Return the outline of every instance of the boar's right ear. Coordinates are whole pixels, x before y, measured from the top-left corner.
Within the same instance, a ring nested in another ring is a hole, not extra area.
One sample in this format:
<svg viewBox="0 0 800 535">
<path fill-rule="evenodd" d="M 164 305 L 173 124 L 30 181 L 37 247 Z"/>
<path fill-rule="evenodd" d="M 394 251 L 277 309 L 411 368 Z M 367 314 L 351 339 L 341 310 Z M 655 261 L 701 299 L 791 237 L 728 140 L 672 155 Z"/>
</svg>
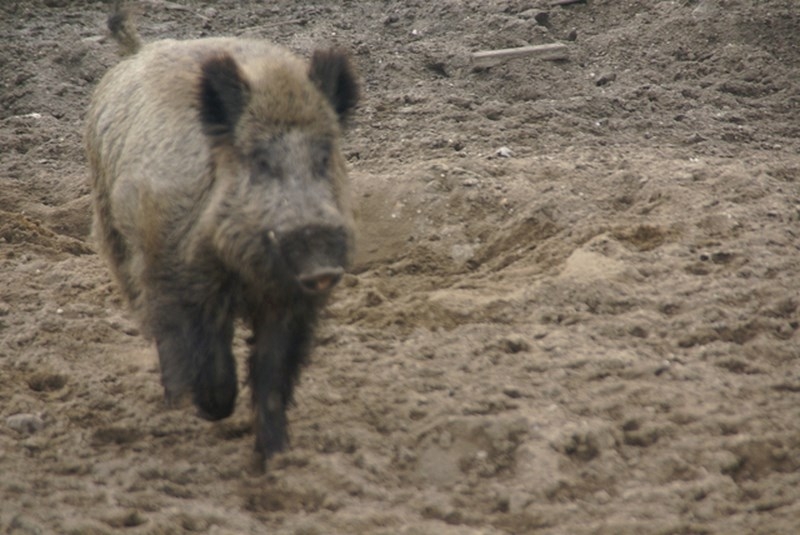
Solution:
<svg viewBox="0 0 800 535">
<path fill-rule="evenodd" d="M 235 60 L 229 54 L 221 54 L 206 61 L 202 64 L 199 94 L 200 117 L 205 134 L 217 141 L 224 141 L 232 136 L 236 125 L 249 99 L 249 84 L 242 76 Z"/>
<path fill-rule="evenodd" d="M 327 98 L 340 118 L 340 122 L 344 122 L 348 118 L 350 113 L 357 103 L 359 98 L 359 88 L 356 75 L 347 53 L 343 49 L 337 48 L 331 48 L 326 50 L 319 49 L 314 51 L 310 62 L 309 77 L 316 86 Z"/>
</svg>

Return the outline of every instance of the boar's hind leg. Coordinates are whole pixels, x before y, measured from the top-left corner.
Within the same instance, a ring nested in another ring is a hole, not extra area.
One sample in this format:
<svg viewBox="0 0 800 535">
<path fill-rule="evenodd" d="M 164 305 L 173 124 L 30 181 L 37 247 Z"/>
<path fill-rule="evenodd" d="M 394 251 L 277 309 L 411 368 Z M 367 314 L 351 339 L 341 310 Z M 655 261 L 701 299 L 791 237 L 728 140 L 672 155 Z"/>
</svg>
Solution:
<svg viewBox="0 0 800 535">
<path fill-rule="evenodd" d="M 161 369 L 162 380 L 168 402 L 173 402 L 189 389 L 192 394 L 193 401 L 203 418 L 213 420 L 225 418 L 233 412 L 237 393 L 237 382 L 234 358 L 232 354 L 233 322 L 230 305 L 225 297 L 209 300 L 202 304 L 183 301 L 166 305 L 162 302 L 153 322 Z"/>
<path fill-rule="evenodd" d="M 312 306 L 298 312 L 299 307 L 295 304 L 295 313 L 288 318 L 254 321 L 255 342 L 250 359 L 250 379 L 256 418 L 255 428 L 256 438 L 256 450 L 265 460 L 286 447 L 288 440 L 286 409 L 292 398 L 294 384 L 310 350 L 314 324 L 314 311 Z"/>
</svg>

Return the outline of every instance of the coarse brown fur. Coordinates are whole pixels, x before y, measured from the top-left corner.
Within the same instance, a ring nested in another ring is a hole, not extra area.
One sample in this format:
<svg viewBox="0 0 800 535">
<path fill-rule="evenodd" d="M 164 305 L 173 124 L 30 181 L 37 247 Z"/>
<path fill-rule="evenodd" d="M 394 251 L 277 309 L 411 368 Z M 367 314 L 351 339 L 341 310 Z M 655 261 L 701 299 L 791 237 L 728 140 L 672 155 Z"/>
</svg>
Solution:
<svg viewBox="0 0 800 535">
<path fill-rule="evenodd" d="M 358 91 L 352 66 L 342 50 L 317 51 L 309 63 L 266 41 L 231 38 L 212 38 L 189 41 L 165 40 L 131 48 L 135 53 L 110 70 L 98 84 L 87 115 L 86 149 L 91 170 L 96 239 L 126 299 L 137 316 L 146 335 L 156 339 L 166 396 L 172 401 L 190 391 L 202 415 L 210 419 L 224 418 L 232 412 L 238 387 L 231 349 L 234 316 L 247 318 L 255 334 L 249 370 L 256 415 L 256 447 L 265 457 L 284 448 L 286 440 L 285 406 L 291 401 L 293 384 L 310 349 L 317 312 L 331 287 L 352 258 L 353 229 L 345 165 L 339 146 L 342 125 L 357 102 Z M 121 42 L 138 43 L 138 37 L 122 12 L 108 21 L 127 31 L 111 31 Z"/>
</svg>

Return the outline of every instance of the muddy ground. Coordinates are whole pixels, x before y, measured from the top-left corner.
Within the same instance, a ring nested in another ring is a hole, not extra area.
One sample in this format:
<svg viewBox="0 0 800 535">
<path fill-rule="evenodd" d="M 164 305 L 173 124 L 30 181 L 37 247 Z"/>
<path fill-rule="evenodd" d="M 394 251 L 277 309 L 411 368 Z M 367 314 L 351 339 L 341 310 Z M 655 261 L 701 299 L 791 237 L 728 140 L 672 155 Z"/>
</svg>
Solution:
<svg viewBox="0 0 800 535">
<path fill-rule="evenodd" d="M 3 0 L 0 7 L 0 528 L 4 534 L 79 533 L 493 534 L 796 533 L 800 526 L 800 11 L 795 0 L 590 1 L 558 8 L 543 0 L 223 2 L 148 0 L 139 3 L 139 24 L 144 38 L 242 35 L 269 38 L 307 56 L 315 45 L 337 43 L 350 48 L 363 76 L 364 98 L 349 133 L 346 149 L 359 212 L 359 264 L 337 289 L 291 411 L 292 449 L 274 459 L 265 475 L 252 470 L 251 414 L 245 391 L 232 418 L 215 424 L 198 419 L 190 408 L 165 409 L 154 349 L 138 333 L 91 241 L 87 173 L 81 142 L 83 116 L 93 87 L 116 58 L 115 46 L 102 37 L 107 3 L 82 0 Z M 468 58 L 472 51 L 557 42 L 569 44 L 568 61 L 525 58 L 474 70 Z M 246 332 L 237 335 L 237 355 L 244 359 Z"/>
</svg>

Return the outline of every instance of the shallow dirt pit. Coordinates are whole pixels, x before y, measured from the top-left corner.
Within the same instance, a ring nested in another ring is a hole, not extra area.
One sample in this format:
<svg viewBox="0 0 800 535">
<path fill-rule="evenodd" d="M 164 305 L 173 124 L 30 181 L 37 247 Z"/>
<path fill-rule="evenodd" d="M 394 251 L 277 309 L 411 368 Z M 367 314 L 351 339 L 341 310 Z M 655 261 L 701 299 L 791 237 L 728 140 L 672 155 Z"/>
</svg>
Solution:
<svg viewBox="0 0 800 535">
<path fill-rule="evenodd" d="M 0 5 L 0 265 L 0 527 L 4 533 L 361 533 L 366 534 L 795 533 L 800 523 L 800 161 L 800 14 L 793 0 L 597 1 L 555 8 L 545 1 L 345 2 L 140 2 L 138 22 L 145 40 L 233 34 L 269 38 L 307 57 L 314 46 L 337 43 L 350 48 L 363 78 L 364 98 L 348 133 L 346 150 L 359 216 L 359 263 L 336 291 L 290 413 L 292 450 L 273 459 L 265 475 L 252 470 L 251 416 L 245 391 L 232 418 L 214 424 L 198 419 L 190 408 L 165 410 L 154 348 L 140 337 L 89 237 L 88 177 L 81 140 L 83 117 L 92 89 L 116 60 L 114 45 L 103 38 L 107 3 L 77 0 L 9 1 Z M 556 62 L 526 57 L 476 71 L 468 60 L 474 51 L 553 42 L 568 43 L 569 60 Z M 245 354 L 244 331 L 237 336 L 237 356 Z"/>
</svg>

